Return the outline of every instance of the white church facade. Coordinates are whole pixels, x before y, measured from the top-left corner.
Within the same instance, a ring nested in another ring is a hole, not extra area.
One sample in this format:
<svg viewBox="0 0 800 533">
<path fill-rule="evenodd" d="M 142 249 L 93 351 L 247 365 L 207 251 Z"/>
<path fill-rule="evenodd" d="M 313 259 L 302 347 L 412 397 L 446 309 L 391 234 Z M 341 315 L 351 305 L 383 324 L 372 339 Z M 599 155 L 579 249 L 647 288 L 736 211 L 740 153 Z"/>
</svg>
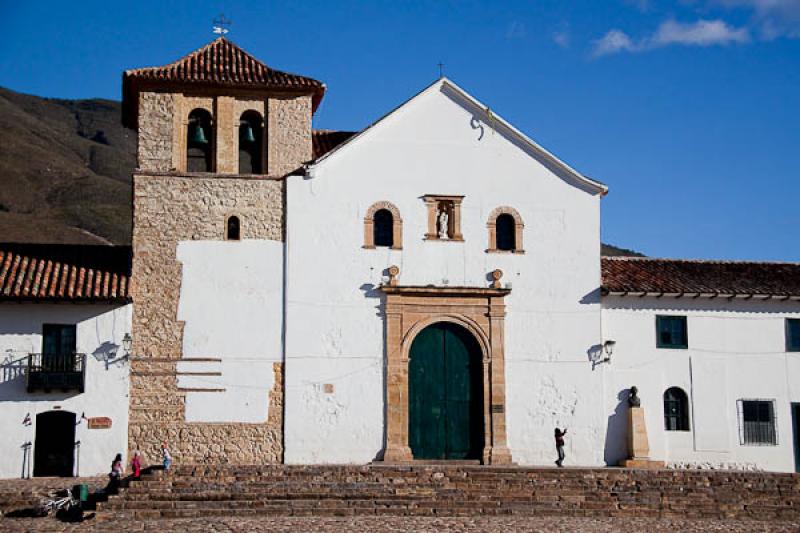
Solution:
<svg viewBox="0 0 800 533">
<path fill-rule="evenodd" d="M 142 450 L 147 462 L 155 462 L 161 442 L 169 442 L 177 462 L 324 464 L 442 461 L 551 466 L 555 458 L 553 428 L 567 428 L 567 465 L 614 466 L 628 456 L 628 400 L 630 387 L 638 386 L 652 458 L 674 468 L 718 468 L 796 471 L 800 461 L 800 264 L 697 261 L 601 257 L 600 204 L 608 188 L 572 169 L 447 78 L 441 78 L 360 133 L 313 131 L 312 118 L 326 91 L 319 81 L 270 69 L 223 37 L 168 66 L 127 71 L 123 79 L 123 122 L 139 134 L 138 167 L 134 174 L 133 245 L 130 289 L 113 309 L 96 307 L 97 334 L 82 351 L 93 351 L 104 342 L 118 345 L 128 332 L 133 342 L 125 357 L 103 374 L 107 361 L 96 356 L 86 368 L 87 388 L 58 404 L 59 410 L 112 419 L 108 441 L 92 440 L 92 457 Z M 47 322 L 51 307 L 78 308 L 68 297 L 33 303 L 7 289 L 0 310 L 17 325 L 0 330 L 0 349 L 34 353 L 39 337 L 22 335 Z M 19 425 L 25 413 L 52 412 L 61 399 L 40 392 L 12 414 L 5 406 L 29 393 L 18 389 L 1 397 L 0 423 L 27 443 L 36 428 Z M 2 477 L 19 476 L 19 445 L 14 440 L 0 469 Z M 16 286 L 10 268 L 0 265 L 0 289 Z M 103 471 L 105 464 L 81 462 L 81 474 Z M 113 389 L 100 408 L 90 394 Z"/>
</svg>

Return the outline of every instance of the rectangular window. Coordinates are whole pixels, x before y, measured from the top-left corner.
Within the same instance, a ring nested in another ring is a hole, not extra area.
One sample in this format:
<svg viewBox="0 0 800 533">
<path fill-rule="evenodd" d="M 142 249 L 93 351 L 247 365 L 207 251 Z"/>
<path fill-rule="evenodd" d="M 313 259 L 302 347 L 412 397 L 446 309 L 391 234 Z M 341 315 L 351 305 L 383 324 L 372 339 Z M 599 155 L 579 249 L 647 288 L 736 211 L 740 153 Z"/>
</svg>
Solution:
<svg viewBox="0 0 800 533">
<path fill-rule="evenodd" d="M 688 348 L 687 324 L 687 320 L 685 316 L 656 316 L 657 348 L 673 348 L 684 349 Z"/>
<path fill-rule="evenodd" d="M 47 356 L 58 356 L 71 355 L 76 352 L 76 325 L 43 324 L 42 353 Z"/>
<path fill-rule="evenodd" d="M 787 351 L 800 351 L 800 319 L 786 319 L 786 339 Z"/>
<path fill-rule="evenodd" d="M 740 444 L 745 445 L 777 445 L 777 434 L 775 414 L 774 400 L 739 400 L 737 407 L 739 419 Z"/>
<path fill-rule="evenodd" d="M 69 371 L 73 369 L 75 362 L 76 342 L 76 325 L 43 324 L 42 349 L 41 364 L 43 371 L 54 372 Z"/>
</svg>

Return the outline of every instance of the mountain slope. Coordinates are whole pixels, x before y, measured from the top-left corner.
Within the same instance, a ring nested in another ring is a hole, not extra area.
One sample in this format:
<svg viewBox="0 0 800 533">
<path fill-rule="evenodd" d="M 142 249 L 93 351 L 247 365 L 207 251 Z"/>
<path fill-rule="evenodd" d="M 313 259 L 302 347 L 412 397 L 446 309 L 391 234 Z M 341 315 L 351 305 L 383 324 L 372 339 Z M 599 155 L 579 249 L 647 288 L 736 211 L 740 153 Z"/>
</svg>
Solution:
<svg viewBox="0 0 800 533">
<path fill-rule="evenodd" d="M 120 103 L 106 100 L 68 100 L 48 99 L 17 93 L 0 87 L 0 202 L 0 240 L 8 242 L 102 243 L 127 244 L 130 240 L 131 173 L 135 165 L 135 134 L 120 125 Z"/>
</svg>

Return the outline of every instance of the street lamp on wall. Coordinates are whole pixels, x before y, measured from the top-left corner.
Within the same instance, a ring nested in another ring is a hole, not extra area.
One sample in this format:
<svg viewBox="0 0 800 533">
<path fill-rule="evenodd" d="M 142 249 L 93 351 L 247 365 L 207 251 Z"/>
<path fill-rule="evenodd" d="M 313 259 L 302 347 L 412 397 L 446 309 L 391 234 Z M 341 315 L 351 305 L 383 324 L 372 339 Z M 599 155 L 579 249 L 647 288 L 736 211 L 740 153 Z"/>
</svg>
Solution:
<svg viewBox="0 0 800 533">
<path fill-rule="evenodd" d="M 125 333 L 124 337 L 123 337 L 122 342 L 123 348 L 127 357 L 128 355 L 129 357 L 132 346 L 132 338 L 130 334 L 131 333 Z"/>
</svg>

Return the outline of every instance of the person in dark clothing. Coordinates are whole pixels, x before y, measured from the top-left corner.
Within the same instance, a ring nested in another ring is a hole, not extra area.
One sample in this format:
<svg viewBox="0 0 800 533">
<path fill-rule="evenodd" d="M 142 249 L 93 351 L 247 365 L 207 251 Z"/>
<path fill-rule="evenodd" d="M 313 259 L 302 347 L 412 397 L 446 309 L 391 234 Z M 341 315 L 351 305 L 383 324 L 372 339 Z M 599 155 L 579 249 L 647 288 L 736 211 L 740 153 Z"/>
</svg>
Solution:
<svg viewBox="0 0 800 533">
<path fill-rule="evenodd" d="M 559 467 L 563 467 L 563 462 L 565 458 L 564 446 L 565 444 L 564 437 L 567 432 L 566 427 L 563 431 L 556 427 L 554 432 L 556 448 L 558 454 L 558 458 L 554 463 Z"/>
<path fill-rule="evenodd" d="M 109 474 L 109 482 L 105 490 L 111 494 L 117 494 L 124 470 L 121 454 L 117 454 L 111 464 L 111 471 Z"/>
</svg>

